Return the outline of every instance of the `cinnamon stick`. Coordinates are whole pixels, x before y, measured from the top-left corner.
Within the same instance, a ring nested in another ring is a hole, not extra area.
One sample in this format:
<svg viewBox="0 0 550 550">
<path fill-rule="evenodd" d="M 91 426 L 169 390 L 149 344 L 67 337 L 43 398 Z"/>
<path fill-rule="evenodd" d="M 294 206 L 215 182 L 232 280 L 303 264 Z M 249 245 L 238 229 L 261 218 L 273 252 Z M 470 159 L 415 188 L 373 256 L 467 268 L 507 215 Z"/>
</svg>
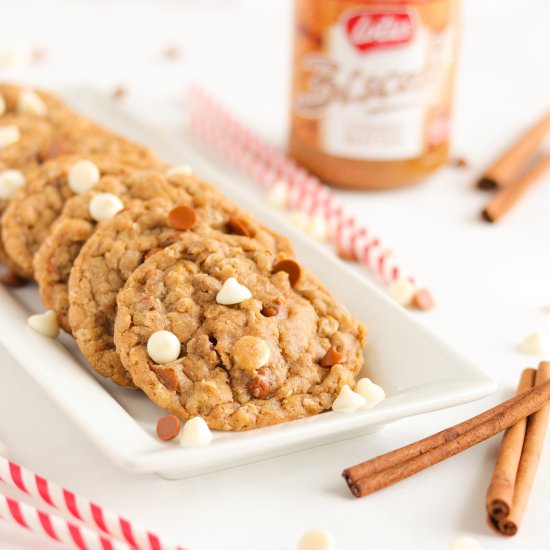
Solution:
<svg viewBox="0 0 550 550">
<path fill-rule="evenodd" d="M 415 452 L 416 456 L 402 462 L 396 462 L 395 453 L 390 461 L 394 464 L 384 468 L 385 455 L 374 459 L 379 464 L 374 473 L 365 477 L 361 477 L 361 472 L 370 470 L 369 462 L 345 470 L 343 474 L 353 494 L 357 497 L 362 497 L 400 481 L 495 435 L 536 411 L 550 401 L 550 380 L 549 380 L 509 400 L 501 405 L 487 411 L 489 417 L 480 424 L 477 416 L 467 422 L 474 427 L 456 436 L 454 426 L 432 437 L 438 439 L 442 437 L 446 441 L 438 446 L 428 445 L 430 438 L 425 439 L 424 444 L 430 449 L 424 452 Z"/>
<path fill-rule="evenodd" d="M 495 222 L 502 218 L 520 199 L 526 193 L 530 187 L 538 181 L 550 167 L 550 153 L 543 157 L 530 169 L 524 174 L 498 191 L 490 200 L 482 212 L 482 218 L 489 222 Z"/>
<path fill-rule="evenodd" d="M 503 412 L 506 408 L 519 400 L 521 396 L 517 395 L 508 401 L 497 406 L 461 423 L 403 447 L 379 456 L 344 470 L 343 477 L 349 485 L 362 478 L 367 477 L 393 466 L 419 456 L 436 447 L 453 440 L 461 436 L 468 431 L 492 418 L 496 414 Z"/>
<path fill-rule="evenodd" d="M 517 471 L 521 456 L 527 425 L 527 417 L 508 428 L 502 439 L 493 475 L 487 491 L 486 504 L 488 516 L 495 521 L 502 519 L 509 515 L 513 497 Z M 518 387 L 517 394 L 520 394 L 534 386 L 535 381 L 536 369 L 529 368 L 523 371 Z"/>
<path fill-rule="evenodd" d="M 487 170 L 478 183 L 478 188 L 491 190 L 504 187 L 516 178 L 529 159 L 533 157 L 545 138 L 550 132 L 550 113 L 547 113 L 521 136 L 520 139 L 510 146 Z"/>
<path fill-rule="evenodd" d="M 517 471 L 512 501 L 509 514 L 504 518 L 497 520 L 490 518 L 491 523 L 501 533 L 508 536 L 516 535 L 524 515 L 539 463 L 545 437 L 550 411 L 550 405 L 546 404 L 529 417 L 520 460 Z M 544 362 L 539 365 L 535 382 L 537 388 L 547 383 L 550 378 L 550 362 Z"/>
</svg>

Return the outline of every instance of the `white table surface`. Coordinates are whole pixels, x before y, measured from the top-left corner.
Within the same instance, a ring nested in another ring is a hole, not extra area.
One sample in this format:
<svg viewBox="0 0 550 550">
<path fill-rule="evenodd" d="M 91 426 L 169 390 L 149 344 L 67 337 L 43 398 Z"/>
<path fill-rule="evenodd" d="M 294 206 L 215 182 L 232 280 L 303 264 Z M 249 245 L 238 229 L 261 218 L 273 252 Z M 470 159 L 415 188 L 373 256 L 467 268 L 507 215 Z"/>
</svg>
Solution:
<svg viewBox="0 0 550 550">
<path fill-rule="evenodd" d="M 402 191 L 374 194 L 342 193 L 342 197 L 376 230 L 417 278 L 432 289 L 438 304 L 432 312 L 415 316 L 463 352 L 500 382 L 499 394 L 478 402 L 398 422 L 373 435 L 185 481 L 166 481 L 154 476 L 137 476 L 123 471 L 104 458 L 0 347 L 0 436 L 15 461 L 179 541 L 191 550 L 294 550 L 301 533 L 318 526 L 333 532 L 339 550 L 386 549 L 445 549 L 460 534 L 471 534 L 486 548 L 549 548 L 548 512 L 550 500 L 550 443 L 546 448 L 526 517 L 518 536 L 507 541 L 491 533 L 485 524 L 484 495 L 498 447 L 498 437 L 393 487 L 359 501 L 351 497 L 339 474 L 344 467 L 417 439 L 471 416 L 510 395 L 521 369 L 539 361 L 516 351 L 518 342 L 535 328 L 550 331 L 550 254 L 550 176 L 536 188 L 503 223 L 493 227 L 479 222 L 478 213 L 487 196 L 471 187 L 476 176 L 501 148 L 549 106 L 550 90 L 549 32 L 550 4 L 547 0 L 469 0 L 465 1 L 462 51 L 458 82 L 454 150 L 469 160 L 470 169 L 443 169 L 420 186 Z M 88 83 L 107 93 L 120 84 L 129 90 L 123 104 L 154 125 L 176 132 L 182 118 L 181 97 L 186 84 L 194 79 L 209 88 L 270 140 L 282 145 L 286 130 L 290 36 L 290 2 L 286 0 L 103 1 L 63 0 L 1 0 L 0 55 L 39 47 L 47 50 L 45 63 L 35 66 L 0 66 L 0 79 L 52 87 Z M 10 550 L 58 547 L 0 521 L 0 548 Z M 172 43 L 181 47 L 181 59 L 167 62 L 161 51 Z"/>
</svg>

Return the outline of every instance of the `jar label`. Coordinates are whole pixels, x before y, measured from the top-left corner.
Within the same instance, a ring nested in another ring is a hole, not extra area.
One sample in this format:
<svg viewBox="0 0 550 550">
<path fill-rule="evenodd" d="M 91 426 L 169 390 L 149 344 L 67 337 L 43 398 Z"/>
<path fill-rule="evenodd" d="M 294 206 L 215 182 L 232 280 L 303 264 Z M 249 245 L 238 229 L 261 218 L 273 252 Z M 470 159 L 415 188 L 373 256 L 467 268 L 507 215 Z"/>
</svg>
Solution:
<svg viewBox="0 0 550 550">
<path fill-rule="evenodd" d="M 420 157 L 428 146 L 436 146 L 448 139 L 450 89 L 453 58 L 454 37 L 449 27 L 433 32 L 423 25 L 419 16 L 413 8 L 394 11 L 351 10 L 344 12 L 325 34 L 323 51 L 306 54 L 302 59 L 302 68 L 308 76 L 308 89 L 297 94 L 295 101 L 295 111 L 301 117 L 319 120 L 319 145 L 329 154 L 340 157 L 367 160 L 404 160 Z"/>
</svg>

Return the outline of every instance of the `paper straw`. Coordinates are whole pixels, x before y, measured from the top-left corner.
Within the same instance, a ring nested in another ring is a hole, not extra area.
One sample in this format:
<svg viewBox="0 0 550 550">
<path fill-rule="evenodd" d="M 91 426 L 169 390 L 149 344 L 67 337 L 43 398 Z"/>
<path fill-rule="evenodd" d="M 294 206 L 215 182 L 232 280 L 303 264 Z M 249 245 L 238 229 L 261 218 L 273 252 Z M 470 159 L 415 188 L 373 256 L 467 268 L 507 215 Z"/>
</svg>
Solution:
<svg viewBox="0 0 550 550">
<path fill-rule="evenodd" d="M 130 545 L 100 534 L 84 526 L 75 524 L 60 517 L 40 510 L 30 505 L 0 494 L 0 518 L 48 538 L 64 544 L 69 547 L 80 550 L 133 550 Z"/>
<path fill-rule="evenodd" d="M 250 176 L 264 187 L 268 188 L 280 181 L 286 182 L 289 188 L 290 206 L 309 214 L 318 214 L 322 215 L 331 231 L 336 246 L 354 253 L 358 261 L 387 283 L 403 277 L 413 280 L 396 262 L 392 254 L 384 247 L 380 238 L 374 234 L 353 215 L 347 213 L 343 204 L 339 203 L 335 194 L 316 177 L 310 174 L 289 158 L 260 138 L 200 87 L 192 86 L 189 92 L 191 115 L 189 123 L 191 132 L 208 146 L 218 152 L 234 165 Z"/>
<path fill-rule="evenodd" d="M 128 543 L 131 547 L 141 550 L 185 550 L 180 546 L 169 543 L 137 524 L 130 521 L 107 509 L 49 481 L 42 477 L 0 456 L 0 481 L 33 497 L 40 501 L 45 503 L 54 508 L 68 513 L 75 518 L 121 541 Z"/>
</svg>

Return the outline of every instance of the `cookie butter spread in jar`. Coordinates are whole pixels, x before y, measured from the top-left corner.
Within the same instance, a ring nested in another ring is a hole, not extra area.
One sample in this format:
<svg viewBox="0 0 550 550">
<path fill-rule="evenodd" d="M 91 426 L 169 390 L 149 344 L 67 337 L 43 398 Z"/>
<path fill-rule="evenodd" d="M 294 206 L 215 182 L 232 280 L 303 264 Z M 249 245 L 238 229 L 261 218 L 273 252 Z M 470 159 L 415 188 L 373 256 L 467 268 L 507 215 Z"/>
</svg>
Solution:
<svg viewBox="0 0 550 550">
<path fill-rule="evenodd" d="M 458 0 L 361 0 L 296 0 L 293 85 L 291 111 L 290 154 L 301 164 L 328 182 L 343 187 L 371 189 L 397 187 L 416 182 L 446 162 L 448 156 L 452 93 L 458 29 Z"/>
</svg>

